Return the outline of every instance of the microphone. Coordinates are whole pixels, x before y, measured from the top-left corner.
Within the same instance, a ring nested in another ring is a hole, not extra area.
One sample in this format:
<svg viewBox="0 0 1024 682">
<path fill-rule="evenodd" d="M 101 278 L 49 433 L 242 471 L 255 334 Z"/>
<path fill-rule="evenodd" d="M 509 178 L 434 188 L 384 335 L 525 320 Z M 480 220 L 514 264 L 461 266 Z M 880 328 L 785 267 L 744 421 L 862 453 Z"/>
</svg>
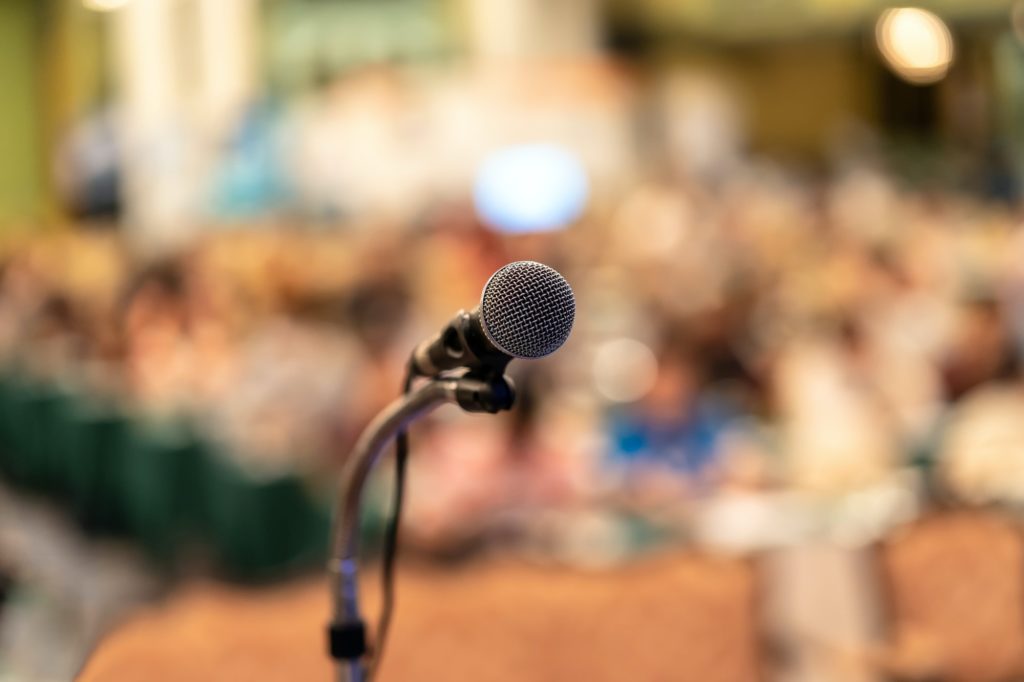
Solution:
<svg viewBox="0 0 1024 682">
<path fill-rule="evenodd" d="M 509 362 L 515 358 L 535 359 L 549 355 L 564 344 L 572 329 L 575 313 L 575 298 L 570 285 L 562 275 L 552 268 L 534 261 L 519 261 L 505 265 L 493 274 L 484 287 L 479 305 L 469 312 L 461 311 L 436 335 L 422 342 L 413 353 L 410 366 L 415 374 L 425 377 L 436 377 L 451 370 L 466 369 L 481 375 L 501 375 Z"/>
<path fill-rule="evenodd" d="M 367 651 L 364 625 L 358 607 L 357 563 L 361 493 L 374 464 L 391 438 L 397 439 L 393 512 L 385 534 L 383 567 L 384 583 L 383 603 L 370 677 L 380 660 L 393 606 L 393 571 L 408 447 L 405 431 L 414 420 L 442 404 L 457 404 L 466 411 L 495 413 L 512 408 L 515 398 L 514 388 L 503 372 L 513 358 L 541 358 L 563 346 L 571 331 L 575 314 L 575 297 L 566 279 L 552 268 L 530 260 L 507 264 L 492 275 L 484 287 L 479 305 L 470 312 L 461 311 L 436 335 L 419 344 L 410 358 L 404 396 L 380 413 L 360 436 L 345 466 L 332 535 L 331 554 L 333 617 L 328 629 L 329 652 L 337 663 L 338 679 L 343 682 L 362 682 L 367 679 L 363 659 Z M 431 379 L 413 390 L 414 376 Z M 469 370 L 457 375 L 444 375 L 455 370 Z"/>
</svg>

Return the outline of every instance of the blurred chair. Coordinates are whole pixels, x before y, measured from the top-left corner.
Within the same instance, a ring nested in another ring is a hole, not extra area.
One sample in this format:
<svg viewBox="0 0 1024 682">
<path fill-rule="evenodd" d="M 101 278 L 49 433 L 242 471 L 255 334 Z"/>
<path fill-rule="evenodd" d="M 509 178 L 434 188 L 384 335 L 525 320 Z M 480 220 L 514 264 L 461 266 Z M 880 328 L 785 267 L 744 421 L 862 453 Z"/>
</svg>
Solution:
<svg viewBox="0 0 1024 682">
<path fill-rule="evenodd" d="M 1015 522 L 996 513 L 984 511 L 952 511 L 922 519 L 894 534 L 881 546 L 880 565 L 889 603 L 890 643 L 880 661 L 894 678 L 902 680 L 946 680 L 958 682 L 999 682 L 1024 679 L 1024 538 Z"/>
<path fill-rule="evenodd" d="M 95 402 L 83 401 L 78 407 L 74 425 L 75 434 L 69 439 L 70 449 L 62 453 L 72 513 L 84 529 L 95 532 L 123 532 L 126 528 L 123 497 L 120 493 L 122 476 L 124 469 L 125 448 L 130 432 L 130 418 L 121 411 Z"/>
<path fill-rule="evenodd" d="M 166 567 L 173 567 L 179 560 L 178 555 L 204 521 L 202 497 L 199 492 L 205 453 L 201 440 L 182 424 L 139 421 L 133 424 L 125 441 L 125 454 L 120 475 L 119 493 L 123 503 L 128 530 L 137 538 L 151 559 Z"/>
<path fill-rule="evenodd" d="M 313 499 L 300 479 L 292 475 L 262 478 L 246 472 L 215 446 L 207 443 L 202 454 L 200 475 L 196 482 L 194 495 L 202 504 L 202 534 L 214 552 L 216 562 L 226 575 L 239 580 L 266 580 L 287 575 L 311 566 L 320 566 L 326 556 L 330 519 L 327 510 Z"/>
</svg>

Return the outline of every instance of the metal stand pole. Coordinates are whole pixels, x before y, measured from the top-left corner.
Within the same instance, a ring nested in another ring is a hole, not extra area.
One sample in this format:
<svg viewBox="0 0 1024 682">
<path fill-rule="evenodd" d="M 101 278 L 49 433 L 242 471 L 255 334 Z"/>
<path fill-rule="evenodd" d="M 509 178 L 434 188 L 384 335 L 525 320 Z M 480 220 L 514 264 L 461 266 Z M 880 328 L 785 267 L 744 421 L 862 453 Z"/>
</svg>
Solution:
<svg viewBox="0 0 1024 682">
<path fill-rule="evenodd" d="M 467 375 L 462 377 L 432 380 L 413 392 L 393 402 L 370 423 L 361 435 L 343 469 L 340 494 L 336 505 L 328 570 L 331 587 L 333 616 L 331 626 L 332 640 L 337 630 L 349 635 L 356 633 L 357 645 L 345 652 L 332 641 L 332 655 L 337 661 L 337 682 L 365 682 L 367 673 L 363 660 L 363 625 L 358 606 L 358 573 L 357 560 L 362 492 L 368 477 L 387 444 L 401 431 L 418 418 L 446 403 L 457 404 L 469 412 L 495 412 L 510 408 L 514 399 L 514 392 L 509 382 L 503 377 L 484 379 Z"/>
</svg>

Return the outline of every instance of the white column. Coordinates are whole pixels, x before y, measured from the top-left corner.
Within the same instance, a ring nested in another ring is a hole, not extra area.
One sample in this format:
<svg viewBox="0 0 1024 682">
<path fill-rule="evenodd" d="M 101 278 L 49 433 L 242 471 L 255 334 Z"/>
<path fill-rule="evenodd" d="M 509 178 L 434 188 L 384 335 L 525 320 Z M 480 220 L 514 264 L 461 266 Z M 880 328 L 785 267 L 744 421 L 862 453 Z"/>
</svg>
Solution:
<svg viewBox="0 0 1024 682">
<path fill-rule="evenodd" d="M 255 49 L 258 17 L 258 0 L 131 0 L 114 14 L 115 68 L 119 80 L 120 108 L 125 136 L 123 186 L 127 220 L 137 242 L 144 248 L 157 249 L 172 247 L 192 237 L 201 222 L 219 146 L 253 96 L 257 81 Z"/>
<path fill-rule="evenodd" d="M 215 134 L 222 134 L 233 126 L 247 105 L 251 103 L 257 87 L 257 66 L 258 0 L 199 0 L 196 4 L 198 15 L 198 33 L 196 47 L 199 51 L 199 67 L 198 110 L 204 129 Z"/>
<path fill-rule="evenodd" d="M 123 134 L 123 196 L 128 226 L 136 242 L 148 247 L 176 241 L 179 237 L 176 233 L 189 219 L 191 210 L 188 171 L 188 129 L 176 54 L 181 47 L 173 30 L 177 23 L 175 0 L 132 0 L 114 14 L 115 70 L 118 77 L 119 109 Z"/>
</svg>

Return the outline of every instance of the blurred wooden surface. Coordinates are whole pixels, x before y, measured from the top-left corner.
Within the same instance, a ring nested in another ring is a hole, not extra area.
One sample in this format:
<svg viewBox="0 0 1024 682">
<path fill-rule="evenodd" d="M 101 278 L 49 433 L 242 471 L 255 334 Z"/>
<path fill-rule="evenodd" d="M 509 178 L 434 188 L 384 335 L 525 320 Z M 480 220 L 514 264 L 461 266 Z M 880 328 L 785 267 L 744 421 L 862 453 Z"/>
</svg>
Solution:
<svg viewBox="0 0 1024 682">
<path fill-rule="evenodd" d="M 1024 537 L 1017 521 L 994 512 L 962 511 L 924 518 L 891 537 L 882 554 L 882 567 L 891 599 L 892 669 L 903 677 L 915 679 L 940 679 L 961 682 L 995 682 L 1024 679 Z"/>
<path fill-rule="evenodd" d="M 382 682 L 429 680 L 488 682 L 535 682 L 643 680 L 647 682 L 749 682 L 759 678 L 753 571 L 744 563 L 683 555 L 650 560 L 608 571 L 594 572 L 482 561 L 452 568 L 406 565 L 399 572 L 397 611 L 381 677 Z M 328 613 L 327 591 L 322 578 L 268 588 L 240 588 L 208 583 L 183 586 L 166 601 L 126 621 L 102 642 L 79 678 L 84 682 L 268 680 L 331 680 L 331 673 L 324 649 L 323 627 Z M 378 600 L 378 577 L 375 569 L 365 572 L 365 612 L 375 619 Z"/>
</svg>

